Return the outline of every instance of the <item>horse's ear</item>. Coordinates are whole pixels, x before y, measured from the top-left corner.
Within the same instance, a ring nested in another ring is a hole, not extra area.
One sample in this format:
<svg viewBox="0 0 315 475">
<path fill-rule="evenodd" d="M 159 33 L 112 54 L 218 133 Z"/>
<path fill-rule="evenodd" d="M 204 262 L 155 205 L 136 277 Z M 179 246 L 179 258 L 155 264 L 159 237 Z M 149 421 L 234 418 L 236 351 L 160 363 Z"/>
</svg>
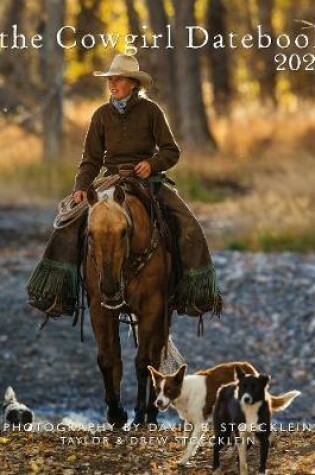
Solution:
<svg viewBox="0 0 315 475">
<path fill-rule="evenodd" d="M 114 201 L 121 205 L 124 203 L 125 199 L 125 192 L 121 186 L 116 184 L 113 196 Z"/>
<path fill-rule="evenodd" d="M 87 190 L 87 200 L 89 205 L 92 206 L 97 202 L 98 202 L 98 196 L 96 191 L 94 187 L 92 186 L 90 186 Z"/>
</svg>

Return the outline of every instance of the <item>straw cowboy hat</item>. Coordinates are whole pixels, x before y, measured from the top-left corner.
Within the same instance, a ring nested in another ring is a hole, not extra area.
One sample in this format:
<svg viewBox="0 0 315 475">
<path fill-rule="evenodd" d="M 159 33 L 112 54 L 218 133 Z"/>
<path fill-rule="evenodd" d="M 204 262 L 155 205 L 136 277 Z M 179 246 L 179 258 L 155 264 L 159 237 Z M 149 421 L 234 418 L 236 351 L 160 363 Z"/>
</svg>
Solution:
<svg viewBox="0 0 315 475">
<path fill-rule="evenodd" d="M 141 86 L 147 89 L 152 86 L 152 77 L 147 73 L 139 70 L 139 64 L 136 58 L 133 56 L 122 54 L 117 54 L 114 58 L 110 67 L 108 71 L 95 71 L 93 74 L 96 76 L 106 77 L 115 76 L 121 76 L 136 79 L 140 82 Z"/>
</svg>

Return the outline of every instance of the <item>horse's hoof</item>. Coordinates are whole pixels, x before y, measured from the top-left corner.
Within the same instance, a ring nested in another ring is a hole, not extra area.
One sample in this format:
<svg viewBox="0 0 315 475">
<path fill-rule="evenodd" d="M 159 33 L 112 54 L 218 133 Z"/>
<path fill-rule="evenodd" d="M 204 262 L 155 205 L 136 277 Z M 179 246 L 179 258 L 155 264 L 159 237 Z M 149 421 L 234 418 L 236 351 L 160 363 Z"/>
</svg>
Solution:
<svg viewBox="0 0 315 475">
<path fill-rule="evenodd" d="M 160 425 L 157 419 L 156 418 L 154 419 L 155 418 L 150 419 L 148 418 L 146 422 L 147 425 L 149 425 L 159 428 Z"/>
<path fill-rule="evenodd" d="M 145 425 L 145 415 L 142 413 L 136 413 L 136 414 L 132 423 L 132 425 L 137 426 L 141 425 Z"/>
<path fill-rule="evenodd" d="M 147 426 L 150 426 L 155 428 L 156 427 L 158 428 L 160 425 L 156 417 L 151 417 L 147 416 L 146 423 Z"/>
<path fill-rule="evenodd" d="M 128 419 L 128 415 L 121 405 L 117 405 L 119 406 L 113 406 L 108 408 L 107 415 L 107 420 L 109 424 L 114 425 L 114 428 L 121 428 L 126 424 Z"/>
<path fill-rule="evenodd" d="M 152 414 L 148 413 L 147 415 L 146 422 L 147 424 L 151 424 L 159 426 L 158 425 L 157 414 L 155 413 Z"/>
</svg>

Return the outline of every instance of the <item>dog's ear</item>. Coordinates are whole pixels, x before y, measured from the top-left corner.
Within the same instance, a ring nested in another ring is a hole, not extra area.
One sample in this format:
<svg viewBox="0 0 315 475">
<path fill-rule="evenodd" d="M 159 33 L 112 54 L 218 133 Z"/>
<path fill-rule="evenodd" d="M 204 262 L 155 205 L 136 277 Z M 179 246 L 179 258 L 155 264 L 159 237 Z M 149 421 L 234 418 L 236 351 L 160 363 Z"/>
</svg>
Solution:
<svg viewBox="0 0 315 475">
<path fill-rule="evenodd" d="M 6 390 L 4 397 L 5 402 L 12 401 L 14 399 L 16 399 L 16 395 L 12 387 L 10 385 Z"/>
<path fill-rule="evenodd" d="M 264 374 L 260 374 L 258 378 L 262 385 L 262 387 L 266 387 L 269 383 L 271 379 L 271 376 L 269 375 Z"/>
<path fill-rule="evenodd" d="M 242 368 L 238 366 L 235 366 L 234 373 L 235 371 L 235 379 L 241 380 L 241 379 L 245 377 L 246 374 Z"/>
<path fill-rule="evenodd" d="M 187 369 L 187 365 L 185 364 L 183 364 L 178 370 L 175 374 L 174 376 L 174 380 L 177 384 L 181 384 L 185 375 Z"/>
<path fill-rule="evenodd" d="M 114 201 L 118 203 L 119 205 L 123 205 L 123 204 L 125 200 L 125 192 L 123 188 L 119 185 L 116 185 L 115 188 L 113 195 L 113 197 Z"/>
<path fill-rule="evenodd" d="M 95 189 L 92 185 L 87 189 L 87 200 L 89 205 L 92 206 L 97 202 L 99 201 L 97 193 Z"/>
<path fill-rule="evenodd" d="M 164 375 L 151 366 L 147 366 L 147 368 L 149 371 L 151 375 L 153 386 L 156 387 L 161 379 L 163 379 Z"/>
</svg>

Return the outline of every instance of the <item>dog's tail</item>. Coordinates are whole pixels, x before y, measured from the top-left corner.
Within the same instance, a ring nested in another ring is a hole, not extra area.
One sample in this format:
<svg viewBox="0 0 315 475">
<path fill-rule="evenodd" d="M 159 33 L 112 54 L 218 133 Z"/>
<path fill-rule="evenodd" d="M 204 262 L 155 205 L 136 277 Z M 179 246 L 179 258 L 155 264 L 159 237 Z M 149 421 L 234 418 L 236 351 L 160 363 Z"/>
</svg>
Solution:
<svg viewBox="0 0 315 475">
<path fill-rule="evenodd" d="M 16 400 L 16 395 L 12 387 L 10 385 L 6 390 L 4 398 L 5 403 L 11 402 L 15 400 Z"/>
<path fill-rule="evenodd" d="M 271 411 L 273 412 L 277 412 L 281 411 L 285 409 L 290 405 L 293 400 L 301 394 L 301 392 L 299 391 L 293 390 L 295 391 L 290 391 L 284 394 L 277 396 L 275 396 L 271 395 Z"/>
</svg>

